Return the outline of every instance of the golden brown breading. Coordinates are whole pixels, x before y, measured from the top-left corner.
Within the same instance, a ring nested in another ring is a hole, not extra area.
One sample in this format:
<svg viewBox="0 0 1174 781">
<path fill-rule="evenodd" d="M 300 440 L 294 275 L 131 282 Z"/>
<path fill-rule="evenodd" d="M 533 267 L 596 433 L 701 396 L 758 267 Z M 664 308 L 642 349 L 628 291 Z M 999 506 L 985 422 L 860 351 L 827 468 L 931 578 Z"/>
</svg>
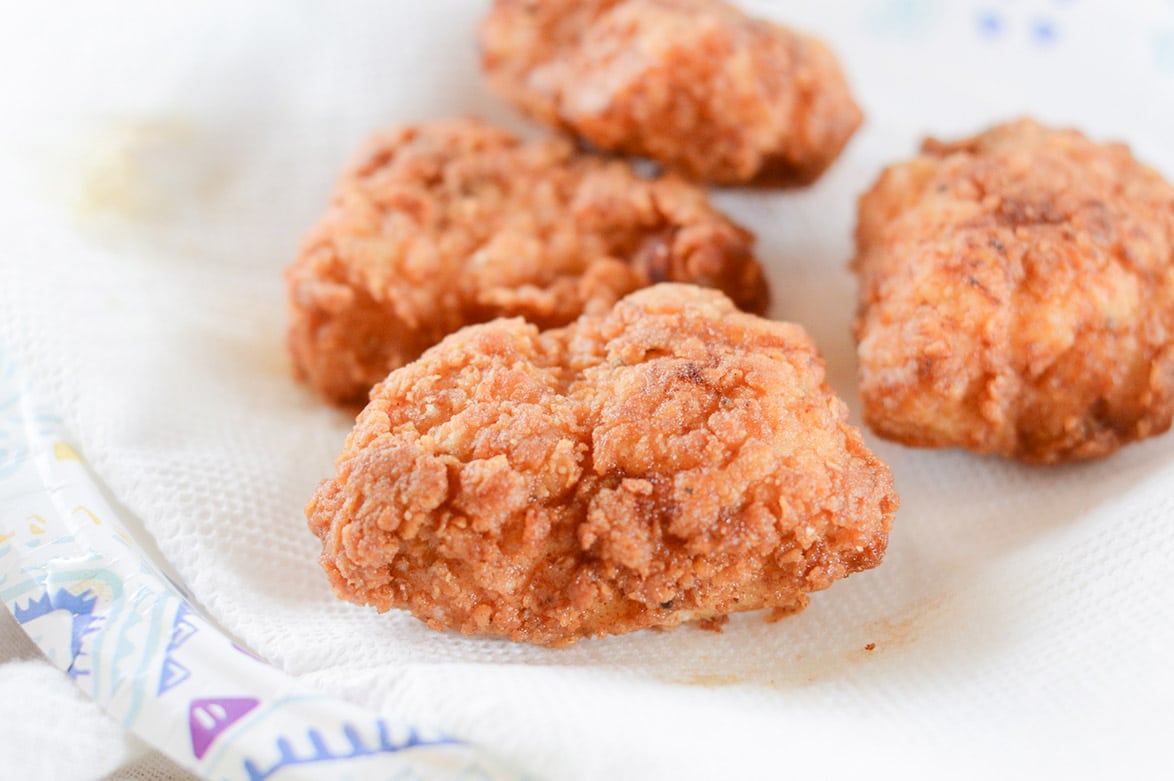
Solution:
<svg viewBox="0 0 1174 781">
<path fill-rule="evenodd" d="M 501 316 L 521 316 L 542 327 L 565 325 L 585 311 L 604 311 L 627 292 L 662 280 L 683 281 L 720 287 L 745 309 L 761 313 L 767 307 L 767 287 L 752 250 L 753 236 L 712 208 L 702 190 L 676 177 L 641 178 L 626 162 L 576 154 L 564 140 L 524 143 L 508 133 L 474 120 L 455 120 L 390 131 L 372 138 L 352 169 L 343 176 L 328 213 L 304 242 L 300 255 L 287 274 L 292 319 L 288 342 L 298 374 L 325 397 L 339 403 L 365 402 L 370 387 L 457 328 Z"/>
<path fill-rule="evenodd" d="M 585 315 L 569 327 L 543 332 L 517 318 L 462 329 L 377 386 L 337 462 L 337 476 L 322 483 L 306 508 L 310 526 L 323 542 L 322 563 L 340 597 L 381 609 L 405 608 L 432 626 L 550 645 L 565 645 L 580 638 L 722 617 L 735 611 L 775 608 L 780 614 L 802 609 L 808 593 L 881 561 L 897 502 L 889 471 L 865 446 L 858 431 L 846 423 L 846 407 L 825 385 L 823 363 L 803 328 L 739 313 L 723 294 L 693 286 L 663 284 L 628 295 L 606 316 Z"/>
<path fill-rule="evenodd" d="M 1048 129 L 1026 120 L 1002 125 L 958 143 L 925 142 L 921 156 L 886 170 L 860 203 L 855 267 L 861 279 L 857 333 L 865 420 L 877 433 L 907 444 L 928 447 L 957 446 L 1043 464 L 1104 456 L 1128 442 L 1166 431 L 1174 411 L 1174 190 L 1153 170 L 1137 162 L 1123 144 L 1095 144 L 1076 131 Z"/>
<path fill-rule="evenodd" d="M 750 18 L 729 4 L 711 0 L 497 0 L 481 28 L 482 62 L 492 88 L 520 109 L 548 125 L 576 134 L 600 149 L 644 156 L 693 178 L 720 184 L 806 184 L 816 179 L 839 154 L 863 119 L 833 54 L 822 42 L 761 19 Z"/>
</svg>

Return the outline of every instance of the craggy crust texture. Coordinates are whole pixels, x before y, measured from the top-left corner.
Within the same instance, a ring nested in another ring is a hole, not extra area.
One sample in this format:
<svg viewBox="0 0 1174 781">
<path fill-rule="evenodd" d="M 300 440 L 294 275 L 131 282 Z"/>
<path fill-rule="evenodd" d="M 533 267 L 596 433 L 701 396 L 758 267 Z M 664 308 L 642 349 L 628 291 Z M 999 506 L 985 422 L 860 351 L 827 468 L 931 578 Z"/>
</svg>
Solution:
<svg viewBox="0 0 1174 781">
<path fill-rule="evenodd" d="M 724 2 L 701 0 L 497 0 L 481 28 L 482 63 L 492 89 L 537 120 L 582 137 L 597 148 L 649 157 L 692 178 L 719 184 L 806 184 L 816 179 L 839 154 L 863 119 L 833 54 L 822 42 L 763 20 L 751 18 Z"/>
<path fill-rule="evenodd" d="M 503 316 L 521 316 L 541 327 L 562 326 L 586 311 L 605 311 L 626 293 L 661 280 L 683 281 L 719 287 L 748 311 L 763 312 L 769 302 L 763 273 L 752 253 L 753 236 L 712 208 L 702 190 L 674 176 L 642 178 L 625 162 L 578 154 L 563 140 L 527 143 L 476 120 L 455 120 L 394 130 L 373 137 L 342 180 L 327 214 L 305 240 L 299 256 L 287 273 L 291 315 L 288 343 L 298 375 L 329 400 L 342 404 L 363 402 L 373 385 L 457 328 Z"/>
<path fill-rule="evenodd" d="M 323 542 L 322 563 L 340 597 L 384 610 L 404 607 L 436 629 L 447 628 L 562 646 L 582 638 L 696 620 L 718 621 L 730 612 L 771 607 L 781 614 L 802 609 L 808 593 L 880 562 L 897 502 L 888 468 L 866 449 L 858 431 L 846 423 L 846 406 L 825 386 L 823 362 L 802 328 L 739 313 L 720 292 L 666 283 L 631 294 L 605 316 L 586 315 L 566 328 L 543 332 L 518 318 L 461 329 L 377 386 L 337 462 L 337 476 L 324 482 L 306 507 L 310 526 Z"/>
<path fill-rule="evenodd" d="M 1134 160 L 1126 146 L 1095 144 L 1076 131 L 1051 130 L 1024 119 L 956 143 L 926 142 L 917 159 L 887 169 L 860 202 L 855 266 L 860 278 L 860 307 L 856 327 L 865 420 L 878 434 L 907 444 L 927 447 L 956 446 L 1042 464 L 1100 457 L 1129 442 L 1163 432 L 1170 426 L 1174 401 L 1174 190 L 1154 171 Z"/>
</svg>

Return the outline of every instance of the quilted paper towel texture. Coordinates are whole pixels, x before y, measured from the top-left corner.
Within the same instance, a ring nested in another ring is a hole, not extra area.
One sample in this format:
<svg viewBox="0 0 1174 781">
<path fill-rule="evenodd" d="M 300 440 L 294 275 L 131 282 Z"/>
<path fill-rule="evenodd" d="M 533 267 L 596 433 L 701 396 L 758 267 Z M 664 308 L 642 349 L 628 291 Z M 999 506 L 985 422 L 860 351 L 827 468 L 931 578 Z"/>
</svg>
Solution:
<svg viewBox="0 0 1174 781">
<path fill-rule="evenodd" d="M 208 3 L 183 9 L 135 1 L 116 13 L 79 2 L 21 8 L 0 31 L 0 87 L 8 107 L 0 117 L 0 210 L 7 228 L 0 260 L 0 340 L 16 357 L 47 404 L 61 412 L 85 456 L 211 615 L 248 647 L 310 685 L 491 747 L 544 778 L 725 778 L 823 769 L 830 751 L 844 774 L 888 759 L 913 772 L 949 765 L 977 777 L 1002 766 L 1090 775 L 1109 767 L 1149 767 L 1174 685 L 1166 656 L 1173 640 L 1174 463 L 1169 436 L 1136 445 L 1103 462 L 1045 471 L 953 452 L 914 451 L 872 439 L 869 444 L 892 466 L 903 501 L 885 563 L 815 596 L 806 613 L 776 624 L 741 615 L 720 636 L 690 628 L 591 641 L 558 651 L 431 632 L 405 614 L 377 614 L 334 599 L 316 563 L 318 544 L 305 528 L 301 505 L 330 467 L 350 422 L 292 382 L 284 347 L 284 268 L 327 199 L 338 170 L 367 131 L 398 122 L 474 112 L 516 130 L 538 133 L 487 94 L 477 71 L 474 29 L 482 2 Z M 836 48 L 869 120 L 839 163 L 811 190 L 777 193 L 721 192 L 719 203 L 756 232 L 776 298 L 772 315 L 804 323 L 828 359 L 830 382 L 854 409 L 853 282 L 846 269 L 856 198 L 886 162 L 908 156 L 926 131 L 949 137 L 1022 112 L 1132 143 L 1138 156 L 1174 178 L 1174 3 L 857 1 L 784 3 L 759 1 L 745 7 L 820 34 Z M 46 667 L 9 649 L 17 628 L 3 622 L 3 692 L 41 691 L 47 707 L 30 714 L 0 708 L 0 757 L 34 746 L 65 767 L 68 743 L 99 773 L 123 763 L 128 778 L 145 760 Z M 50 738 L 62 718 L 87 738 Z"/>
</svg>

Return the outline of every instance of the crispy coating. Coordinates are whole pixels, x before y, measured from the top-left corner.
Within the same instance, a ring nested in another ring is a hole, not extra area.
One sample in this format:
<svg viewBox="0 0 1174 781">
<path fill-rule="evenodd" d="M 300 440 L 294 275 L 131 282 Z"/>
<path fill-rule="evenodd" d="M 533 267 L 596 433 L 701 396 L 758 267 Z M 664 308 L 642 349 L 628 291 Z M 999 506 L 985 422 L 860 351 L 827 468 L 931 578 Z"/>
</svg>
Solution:
<svg viewBox="0 0 1174 781">
<path fill-rule="evenodd" d="M 749 17 L 731 5 L 711 0 L 497 0 L 481 28 L 482 63 L 492 89 L 525 112 L 548 125 L 575 134 L 600 149 L 649 157 L 692 178 L 719 184 L 795 185 L 813 182 L 839 154 L 862 121 L 834 55 L 821 41 L 764 20 Z"/>
<path fill-rule="evenodd" d="M 804 608 L 807 593 L 881 562 L 897 501 L 888 468 L 867 450 L 858 431 L 846 423 L 846 407 L 825 385 L 823 363 L 803 328 L 739 313 L 723 294 L 689 285 L 661 284 L 629 295 L 605 316 L 586 315 L 568 327 L 543 332 L 517 318 L 461 329 L 377 386 L 338 460 L 336 477 L 324 481 L 306 507 L 310 526 L 323 542 L 321 561 L 339 597 L 363 604 L 408 610 L 432 627 L 563 646 L 579 639 L 695 620 L 714 622 L 735 611 L 775 608 L 779 615 Z"/>
<path fill-rule="evenodd" d="M 674 176 L 642 178 L 625 162 L 575 153 L 566 141 L 525 142 L 476 120 L 454 120 L 394 130 L 374 136 L 341 181 L 327 214 L 304 241 L 299 257 L 287 273 L 291 318 L 288 341 L 297 374 L 327 399 L 343 404 L 364 402 L 371 386 L 459 327 L 503 316 L 521 316 L 542 327 L 562 326 L 586 311 L 604 311 L 629 291 L 660 281 L 682 281 L 719 287 L 748 311 L 763 312 L 769 302 L 763 273 L 752 253 L 753 236 L 712 208 L 702 190 Z"/>
<path fill-rule="evenodd" d="M 865 420 L 878 434 L 907 444 L 930 447 L 957 446 L 1042 464 L 1102 457 L 1129 442 L 1166 431 L 1174 411 L 1174 190 L 1153 170 L 1137 162 L 1123 144 L 1095 144 L 1076 131 L 1050 129 L 1023 119 L 953 144 L 927 140 L 919 157 L 887 169 L 860 202 L 855 268 L 860 278 L 860 306 L 856 327 Z"/>
</svg>

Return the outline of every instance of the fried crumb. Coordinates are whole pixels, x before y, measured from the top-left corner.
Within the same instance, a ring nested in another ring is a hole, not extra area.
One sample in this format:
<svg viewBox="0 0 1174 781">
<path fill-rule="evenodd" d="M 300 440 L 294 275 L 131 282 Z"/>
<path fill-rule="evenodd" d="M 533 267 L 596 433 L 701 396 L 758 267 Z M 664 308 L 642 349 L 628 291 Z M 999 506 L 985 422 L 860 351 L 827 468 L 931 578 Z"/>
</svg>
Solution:
<svg viewBox="0 0 1174 781">
<path fill-rule="evenodd" d="M 729 615 L 721 615 L 719 616 L 713 616 L 702 618 L 697 621 L 697 625 L 699 629 L 716 633 L 722 633 L 723 627 L 729 623 Z"/>
</svg>

